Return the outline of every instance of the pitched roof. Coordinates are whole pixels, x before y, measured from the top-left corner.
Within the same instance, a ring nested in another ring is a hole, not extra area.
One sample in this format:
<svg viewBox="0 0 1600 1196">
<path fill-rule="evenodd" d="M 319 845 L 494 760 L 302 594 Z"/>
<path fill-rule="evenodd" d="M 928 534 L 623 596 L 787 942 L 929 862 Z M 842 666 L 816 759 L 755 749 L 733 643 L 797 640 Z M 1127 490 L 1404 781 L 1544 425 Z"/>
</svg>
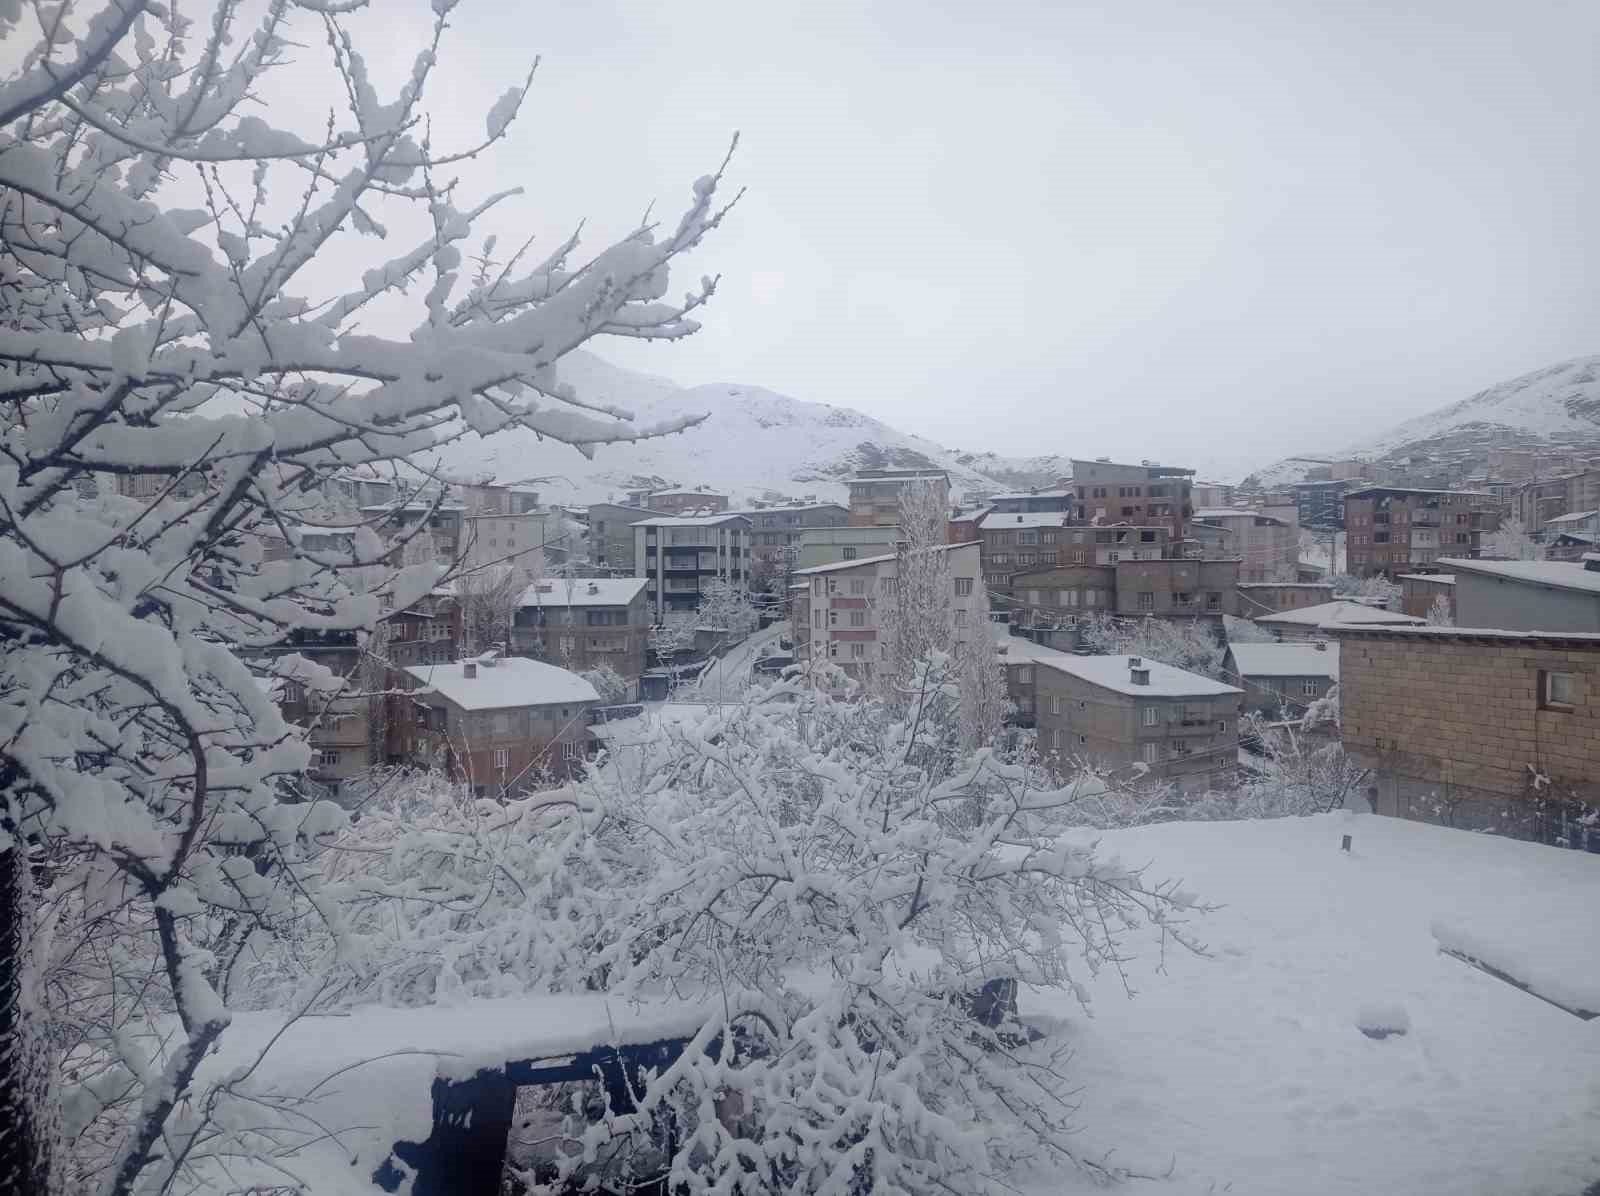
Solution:
<svg viewBox="0 0 1600 1196">
<path fill-rule="evenodd" d="M 628 606 L 646 586 L 646 578 L 629 578 L 557 579 L 535 582 L 524 590 L 517 604 L 522 607 L 553 607 Z"/>
<path fill-rule="evenodd" d="M 1069 513 L 1064 511 L 1018 512 L 1007 512 L 991 511 L 977 525 L 983 530 L 1003 530 L 1017 528 L 1061 527 L 1067 524 Z"/>
<path fill-rule="evenodd" d="M 1455 574 L 1431 574 L 1407 573 L 1396 575 L 1399 580 L 1415 580 L 1446 585 L 1455 585 Z"/>
<path fill-rule="evenodd" d="M 1063 654 L 1058 657 L 1037 657 L 1036 663 L 1076 677 L 1093 685 L 1116 692 L 1137 697 L 1194 697 L 1242 694 L 1243 690 L 1188 671 L 1163 664 L 1145 657 L 1139 667 L 1150 670 L 1149 685 L 1133 683 L 1131 661 L 1136 658 L 1126 655 L 1083 656 Z"/>
<path fill-rule="evenodd" d="M 1589 511 L 1577 512 L 1551 518 L 1545 521 L 1546 525 L 1550 525 L 1570 523 L 1577 524 L 1595 520 L 1600 515 L 1600 511 L 1590 510 Z"/>
<path fill-rule="evenodd" d="M 750 516 L 734 512 L 723 512 L 714 514 L 695 516 L 658 516 L 631 522 L 629 526 L 664 527 L 689 527 L 712 526 L 737 519 L 748 522 Z"/>
<path fill-rule="evenodd" d="M 1025 636 L 1011 635 L 1008 624 L 991 623 L 991 632 L 997 650 L 1005 663 L 1033 662 L 1041 659 L 1068 656 L 1066 652 L 1040 644 Z"/>
<path fill-rule="evenodd" d="M 475 711 L 570 703 L 598 702 L 599 697 L 592 685 L 582 677 L 553 665 L 518 657 L 506 657 L 495 660 L 478 659 L 475 677 L 466 677 L 462 662 L 408 667 L 405 672 L 426 687 L 426 691 L 437 693 L 461 709 Z"/>
<path fill-rule="evenodd" d="M 1591 572 L 1578 563 L 1547 561 L 1512 561 L 1458 560 L 1441 558 L 1440 565 L 1450 565 L 1456 572 L 1494 577 L 1503 580 L 1533 585 L 1541 585 L 1582 592 L 1600 594 L 1600 572 Z"/>
<path fill-rule="evenodd" d="M 1315 643 L 1232 643 L 1229 648 L 1241 677 L 1328 677 L 1336 681 L 1339 676 L 1339 649 L 1337 644 L 1319 646 Z"/>
<path fill-rule="evenodd" d="M 1259 624 L 1284 624 L 1318 626 L 1326 623 L 1369 624 L 1390 624 L 1399 625 L 1424 623 L 1423 619 L 1355 602 L 1340 600 L 1257 617 L 1254 621 Z"/>
<path fill-rule="evenodd" d="M 878 564 L 896 559 L 897 554 L 891 553 L 871 557 L 832 563 L 793 570 L 793 574 L 797 576 L 803 575 L 807 576 L 837 571 L 870 564 Z M 947 552 L 961 548 L 978 546 L 980 541 L 967 541 L 960 543 L 935 546 L 934 551 Z"/>
</svg>

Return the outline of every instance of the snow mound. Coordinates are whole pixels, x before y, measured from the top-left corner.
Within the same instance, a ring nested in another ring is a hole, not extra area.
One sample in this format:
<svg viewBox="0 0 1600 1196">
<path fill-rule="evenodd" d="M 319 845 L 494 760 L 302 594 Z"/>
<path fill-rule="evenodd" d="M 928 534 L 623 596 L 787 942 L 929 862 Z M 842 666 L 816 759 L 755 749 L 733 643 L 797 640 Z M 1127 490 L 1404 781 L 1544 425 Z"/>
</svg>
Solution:
<svg viewBox="0 0 1600 1196">
<path fill-rule="evenodd" d="M 1372 1003 L 1363 1005 L 1357 1010 L 1356 1021 L 1357 1028 L 1367 1037 L 1380 1040 L 1392 1036 L 1405 1035 L 1410 1028 L 1410 1018 L 1403 1005 L 1396 1003 Z"/>
</svg>

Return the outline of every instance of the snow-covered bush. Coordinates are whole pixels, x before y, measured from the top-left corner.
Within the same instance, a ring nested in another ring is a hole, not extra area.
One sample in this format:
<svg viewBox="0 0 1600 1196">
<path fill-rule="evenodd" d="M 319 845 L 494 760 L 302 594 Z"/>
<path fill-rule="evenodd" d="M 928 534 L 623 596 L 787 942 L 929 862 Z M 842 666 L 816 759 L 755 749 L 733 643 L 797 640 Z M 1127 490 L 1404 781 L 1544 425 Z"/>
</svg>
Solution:
<svg viewBox="0 0 1600 1196">
<path fill-rule="evenodd" d="M 304 548 L 302 526 L 330 520 L 326 491 L 337 471 L 401 459 L 456 436 L 519 426 L 579 447 L 672 432 L 693 419 L 642 428 L 565 387 L 556 369 L 562 355 L 598 334 L 667 339 L 688 335 L 713 283 L 668 301 L 668 265 L 717 225 L 716 175 L 700 179 L 680 220 L 639 230 L 585 262 L 574 261 L 575 239 L 528 266 L 514 253 L 477 284 L 461 268 L 475 219 L 510 192 L 464 207 L 449 165 L 492 147 L 518 112 L 526 82 L 496 102 L 477 145 L 435 145 L 424 108 L 454 3 L 438 0 L 433 31 L 395 95 L 382 96 L 344 20 L 358 4 L 270 4 L 252 32 L 237 0 L 220 0 L 202 28 L 170 6 L 118 0 L 100 7 L 0 5 L 0 31 L 13 65 L 0 93 L 0 731 L 6 765 L 0 821 L 4 911 L 22 917 L 38 883 L 39 926 L 0 941 L 0 1008 L 27 990 L 24 1022 L 47 1020 L 63 1107 L 64 1150 L 47 1185 L 119 1194 L 201 1186 L 203 1160 L 271 1151 L 219 1107 L 229 1089 L 194 1090 L 198 1066 L 229 1026 L 230 970 L 243 951 L 315 906 L 335 918 L 312 859 L 345 816 L 328 802 L 285 803 L 311 758 L 303 730 L 284 722 L 273 691 L 292 683 L 318 706 L 343 694 L 348 680 L 286 649 L 299 637 L 351 637 L 358 648 L 385 607 L 402 609 L 439 580 L 433 563 L 392 569 L 393 548 L 347 513 L 348 549 Z M 301 89 L 311 82 L 317 47 L 327 47 L 327 89 L 346 105 L 318 129 L 274 129 L 267 95 L 280 68 L 293 63 Z M 4 1090 L 6 1118 L 47 1128 L 0 1135 L 0 1174 L 16 1174 L 18 1143 L 49 1137 L 50 1114 Z M 315 289 L 313 261 L 342 252 L 370 268 L 330 275 L 332 290 Z M 36 1026 L 10 1024 L 0 1051 L 7 1058 Z"/>
<path fill-rule="evenodd" d="M 613 705 L 625 702 L 628 697 L 629 686 L 627 681 L 609 665 L 603 663 L 579 674 L 593 686 L 599 696 L 602 705 Z"/>
<path fill-rule="evenodd" d="M 1483 534 L 1481 547 L 1483 555 L 1490 558 L 1516 560 L 1543 560 L 1544 550 L 1520 518 L 1512 517 L 1504 520 L 1496 530 Z"/>
<path fill-rule="evenodd" d="M 1081 641 L 1094 652 L 1104 654 L 1132 654 L 1219 680 L 1226 680 L 1223 664 L 1227 646 L 1220 641 L 1210 625 L 1198 619 L 1185 620 L 1159 619 L 1152 616 L 1130 619 L 1098 613 L 1084 621 Z"/>
<path fill-rule="evenodd" d="M 1348 574 L 1335 574 L 1330 579 L 1335 598 L 1359 599 L 1376 602 L 1392 610 L 1402 594 L 1400 586 L 1385 576 L 1379 575 L 1361 578 Z"/>
<path fill-rule="evenodd" d="M 720 580 L 713 580 L 703 587 L 696 618 L 699 626 L 717 629 L 723 633 L 727 642 L 736 642 L 749 636 L 758 626 L 759 616 L 748 592 L 742 587 Z"/>
<path fill-rule="evenodd" d="M 1426 618 L 1428 624 L 1434 626 L 1448 627 L 1454 625 L 1455 619 L 1449 601 L 1443 594 L 1435 596 L 1429 607 Z"/>
</svg>

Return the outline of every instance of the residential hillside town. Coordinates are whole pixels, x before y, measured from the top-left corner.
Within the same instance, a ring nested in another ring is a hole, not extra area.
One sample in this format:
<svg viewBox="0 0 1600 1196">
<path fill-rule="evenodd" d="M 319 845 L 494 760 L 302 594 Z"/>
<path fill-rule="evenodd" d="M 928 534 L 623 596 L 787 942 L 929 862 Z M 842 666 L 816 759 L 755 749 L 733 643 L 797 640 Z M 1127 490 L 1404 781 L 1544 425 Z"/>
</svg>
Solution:
<svg viewBox="0 0 1600 1196">
<path fill-rule="evenodd" d="M 1591 6 L 1219 5 L 794 5 L 618 13 L 603 5 L 55 1 L 0 4 L 0 1196 L 1107 1196 L 1113 1194 L 1600 1196 L 1600 369 L 1585 335 L 1600 307 L 1585 268 L 1600 157 L 1587 153 L 1600 11 Z"/>
</svg>

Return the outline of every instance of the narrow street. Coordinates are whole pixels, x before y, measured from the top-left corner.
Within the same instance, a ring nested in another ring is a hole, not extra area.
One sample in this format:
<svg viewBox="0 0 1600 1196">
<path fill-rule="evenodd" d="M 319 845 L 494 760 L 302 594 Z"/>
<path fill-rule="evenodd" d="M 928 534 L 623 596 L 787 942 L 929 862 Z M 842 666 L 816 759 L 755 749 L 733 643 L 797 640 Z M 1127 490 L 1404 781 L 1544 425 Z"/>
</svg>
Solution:
<svg viewBox="0 0 1600 1196">
<path fill-rule="evenodd" d="M 768 628 L 754 633 L 711 665 L 698 685 L 684 689 L 671 700 L 678 701 L 713 702 L 737 701 L 749 684 L 752 665 L 767 645 L 775 645 L 788 628 L 788 621 L 781 621 Z"/>
</svg>

